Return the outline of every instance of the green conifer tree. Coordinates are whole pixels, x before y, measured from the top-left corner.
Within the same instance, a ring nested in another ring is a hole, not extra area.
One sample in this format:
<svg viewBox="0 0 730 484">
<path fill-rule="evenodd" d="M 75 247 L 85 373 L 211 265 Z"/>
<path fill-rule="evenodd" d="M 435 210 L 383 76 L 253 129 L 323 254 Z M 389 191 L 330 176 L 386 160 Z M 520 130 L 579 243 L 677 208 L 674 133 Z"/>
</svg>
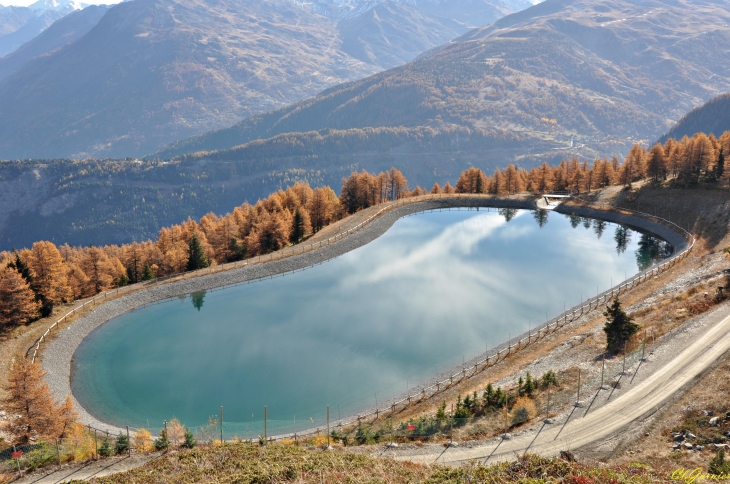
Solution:
<svg viewBox="0 0 730 484">
<path fill-rule="evenodd" d="M 165 450 L 170 447 L 170 442 L 167 435 L 167 431 L 163 428 L 160 433 L 160 437 L 153 442 L 153 446 L 154 446 L 156 450 L 160 451 Z"/>
<path fill-rule="evenodd" d="M 723 176 L 724 172 L 724 162 L 725 164 L 724 155 L 724 148 L 721 147 L 719 153 L 715 168 L 715 175 L 717 180 L 718 180 Z"/>
<path fill-rule="evenodd" d="M 196 441 L 193 434 L 189 428 L 185 426 L 184 439 L 184 440 L 181 446 L 190 449 L 194 448 L 196 445 Z"/>
<path fill-rule="evenodd" d="M 120 431 L 117 437 L 115 447 L 115 453 L 118 455 L 123 454 L 128 452 L 129 448 L 129 440 L 127 436 Z"/>
<path fill-rule="evenodd" d="M 301 213 L 299 207 L 296 207 L 294 215 L 292 221 L 292 228 L 290 236 L 290 242 L 295 243 L 300 242 L 303 238 L 305 234 L 304 218 Z"/>
<path fill-rule="evenodd" d="M 100 447 L 99 448 L 98 452 L 100 456 L 104 457 L 108 457 L 112 455 L 112 447 L 110 442 L 108 438 L 105 438 L 102 442 Z"/>
<path fill-rule="evenodd" d="M 607 337 L 607 349 L 610 351 L 620 351 L 624 345 L 632 336 L 638 332 L 639 327 L 622 309 L 617 297 L 604 313 L 607 319 L 603 329 Z"/>
<path fill-rule="evenodd" d="M 190 271 L 208 267 L 209 263 L 206 257 L 202 246 L 196 234 L 193 234 L 189 242 L 189 256 L 187 266 L 187 270 Z"/>
<path fill-rule="evenodd" d="M 28 267 L 22 260 L 18 252 L 14 250 L 15 260 L 8 263 L 8 266 L 17 270 L 23 278 L 29 285 L 32 284 L 32 278 Z"/>
<path fill-rule="evenodd" d="M 117 283 L 119 287 L 123 287 L 129 284 L 130 280 L 126 273 L 122 273 L 122 274 L 117 282 Z"/>
<path fill-rule="evenodd" d="M 155 276 L 149 264 L 150 263 L 145 263 L 144 269 L 143 272 L 141 279 L 142 281 L 146 281 L 155 279 Z"/>
<path fill-rule="evenodd" d="M 527 371 L 526 375 L 524 387 L 524 392 L 528 397 L 532 397 L 533 393 L 536 389 L 536 385 L 532 378 L 531 374 Z"/>
</svg>

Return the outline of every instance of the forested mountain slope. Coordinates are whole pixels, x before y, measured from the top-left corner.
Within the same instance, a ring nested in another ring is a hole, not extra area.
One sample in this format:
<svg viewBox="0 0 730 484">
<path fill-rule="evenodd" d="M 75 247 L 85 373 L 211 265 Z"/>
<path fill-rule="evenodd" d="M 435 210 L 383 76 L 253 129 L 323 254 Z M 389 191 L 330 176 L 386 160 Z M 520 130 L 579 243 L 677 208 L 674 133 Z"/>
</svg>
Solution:
<svg viewBox="0 0 730 484">
<path fill-rule="evenodd" d="M 158 150 L 171 141 L 226 126 L 247 117 L 281 107 L 313 95 L 331 86 L 363 77 L 414 58 L 418 54 L 468 30 L 464 24 L 419 10 L 418 2 L 386 2 L 363 0 L 344 2 L 354 8 L 333 18 L 314 11 L 324 2 L 300 2 L 292 0 L 223 0 L 212 2 L 201 0 L 137 0 L 114 5 L 88 33 L 64 48 L 32 60 L 0 82 L 0 159 L 105 156 L 116 157 L 139 156 Z M 484 9 L 487 1 L 458 0 L 462 17 L 469 7 Z M 499 1 L 491 15 L 496 16 L 512 11 Z M 349 24 L 344 39 L 338 27 L 340 17 Z"/>
<path fill-rule="evenodd" d="M 691 136 L 697 132 L 713 133 L 717 136 L 730 129 L 730 94 L 724 94 L 712 99 L 703 105 L 691 111 L 687 114 L 659 140 L 663 142 L 670 138 L 680 139 L 684 136 Z"/>
<path fill-rule="evenodd" d="M 243 121 L 233 126 L 172 144 L 153 156 L 163 158 L 199 151 L 227 150 L 254 140 L 329 128 L 341 130 L 370 127 L 408 127 L 427 126 L 437 130 L 456 125 L 476 129 L 499 129 L 518 134 L 521 141 L 512 147 L 515 158 L 536 144 L 545 147 L 544 155 L 551 157 L 550 149 L 578 145 L 577 153 L 589 156 L 624 153 L 636 139 L 655 139 L 687 111 L 718 94 L 730 90 L 726 67 L 730 62 L 730 29 L 730 3 L 718 0 L 664 2 L 653 0 L 639 2 L 604 0 L 550 0 L 500 20 L 492 26 L 477 29 L 422 56 L 407 65 L 326 90 L 314 98 Z"/>
</svg>

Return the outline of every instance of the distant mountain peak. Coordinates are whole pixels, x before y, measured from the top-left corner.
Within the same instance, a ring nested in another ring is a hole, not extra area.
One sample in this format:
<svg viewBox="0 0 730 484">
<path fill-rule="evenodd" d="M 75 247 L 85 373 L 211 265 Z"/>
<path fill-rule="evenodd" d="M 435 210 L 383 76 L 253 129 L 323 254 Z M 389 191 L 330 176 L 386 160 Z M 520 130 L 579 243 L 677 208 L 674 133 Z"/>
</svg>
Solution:
<svg viewBox="0 0 730 484">
<path fill-rule="evenodd" d="M 66 13 L 70 13 L 71 11 L 83 9 L 88 4 L 83 4 L 75 0 L 39 0 L 29 6 L 30 9 L 35 11 L 41 13 L 51 10 L 58 11 Z"/>
</svg>

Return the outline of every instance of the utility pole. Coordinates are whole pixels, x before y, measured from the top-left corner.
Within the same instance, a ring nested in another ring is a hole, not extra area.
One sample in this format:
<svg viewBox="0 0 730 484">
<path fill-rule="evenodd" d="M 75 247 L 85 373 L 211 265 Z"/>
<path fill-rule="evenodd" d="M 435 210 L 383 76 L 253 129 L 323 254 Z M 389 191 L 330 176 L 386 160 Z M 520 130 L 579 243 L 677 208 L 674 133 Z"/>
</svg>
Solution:
<svg viewBox="0 0 730 484">
<path fill-rule="evenodd" d="M 329 449 L 331 448 L 330 441 L 330 408 L 328 404 L 326 408 L 327 410 L 327 448 Z"/>
</svg>

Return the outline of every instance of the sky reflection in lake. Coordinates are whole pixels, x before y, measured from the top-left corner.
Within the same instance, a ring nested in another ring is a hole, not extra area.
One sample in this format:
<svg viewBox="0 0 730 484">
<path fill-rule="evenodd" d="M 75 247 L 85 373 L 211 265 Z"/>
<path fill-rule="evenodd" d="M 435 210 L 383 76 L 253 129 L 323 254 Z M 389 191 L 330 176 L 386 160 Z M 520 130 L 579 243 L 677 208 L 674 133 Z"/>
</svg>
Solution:
<svg viewBox="0 0 730 484">
<path fill-rule="evenodd" d="M 485 350 L 539 323 L 586 298 L 628 277 L 669 251 L 665 244 L 616 225 L 563 215 L 486 209 L 425 213 L 401 219 L 385 234 L 370 244 L 317 267 L 287 276 L 182 298 L 128 313 L 93 332 L 76 351 L 73 391 L 83 405 L 101 419 L 124 425 L 156 428 L 174 415 L 189 426 L 200 426 L 224 405 L 227 435 L 254 436 L 262 433 L 263 405 L 268 405 L 269 433 L 292 431 L 295 414 L 300 430 L 324 419 L 326 405 L 330 405 L 333 419 L 385 401 L 414 385 Z"/>
</svg>

